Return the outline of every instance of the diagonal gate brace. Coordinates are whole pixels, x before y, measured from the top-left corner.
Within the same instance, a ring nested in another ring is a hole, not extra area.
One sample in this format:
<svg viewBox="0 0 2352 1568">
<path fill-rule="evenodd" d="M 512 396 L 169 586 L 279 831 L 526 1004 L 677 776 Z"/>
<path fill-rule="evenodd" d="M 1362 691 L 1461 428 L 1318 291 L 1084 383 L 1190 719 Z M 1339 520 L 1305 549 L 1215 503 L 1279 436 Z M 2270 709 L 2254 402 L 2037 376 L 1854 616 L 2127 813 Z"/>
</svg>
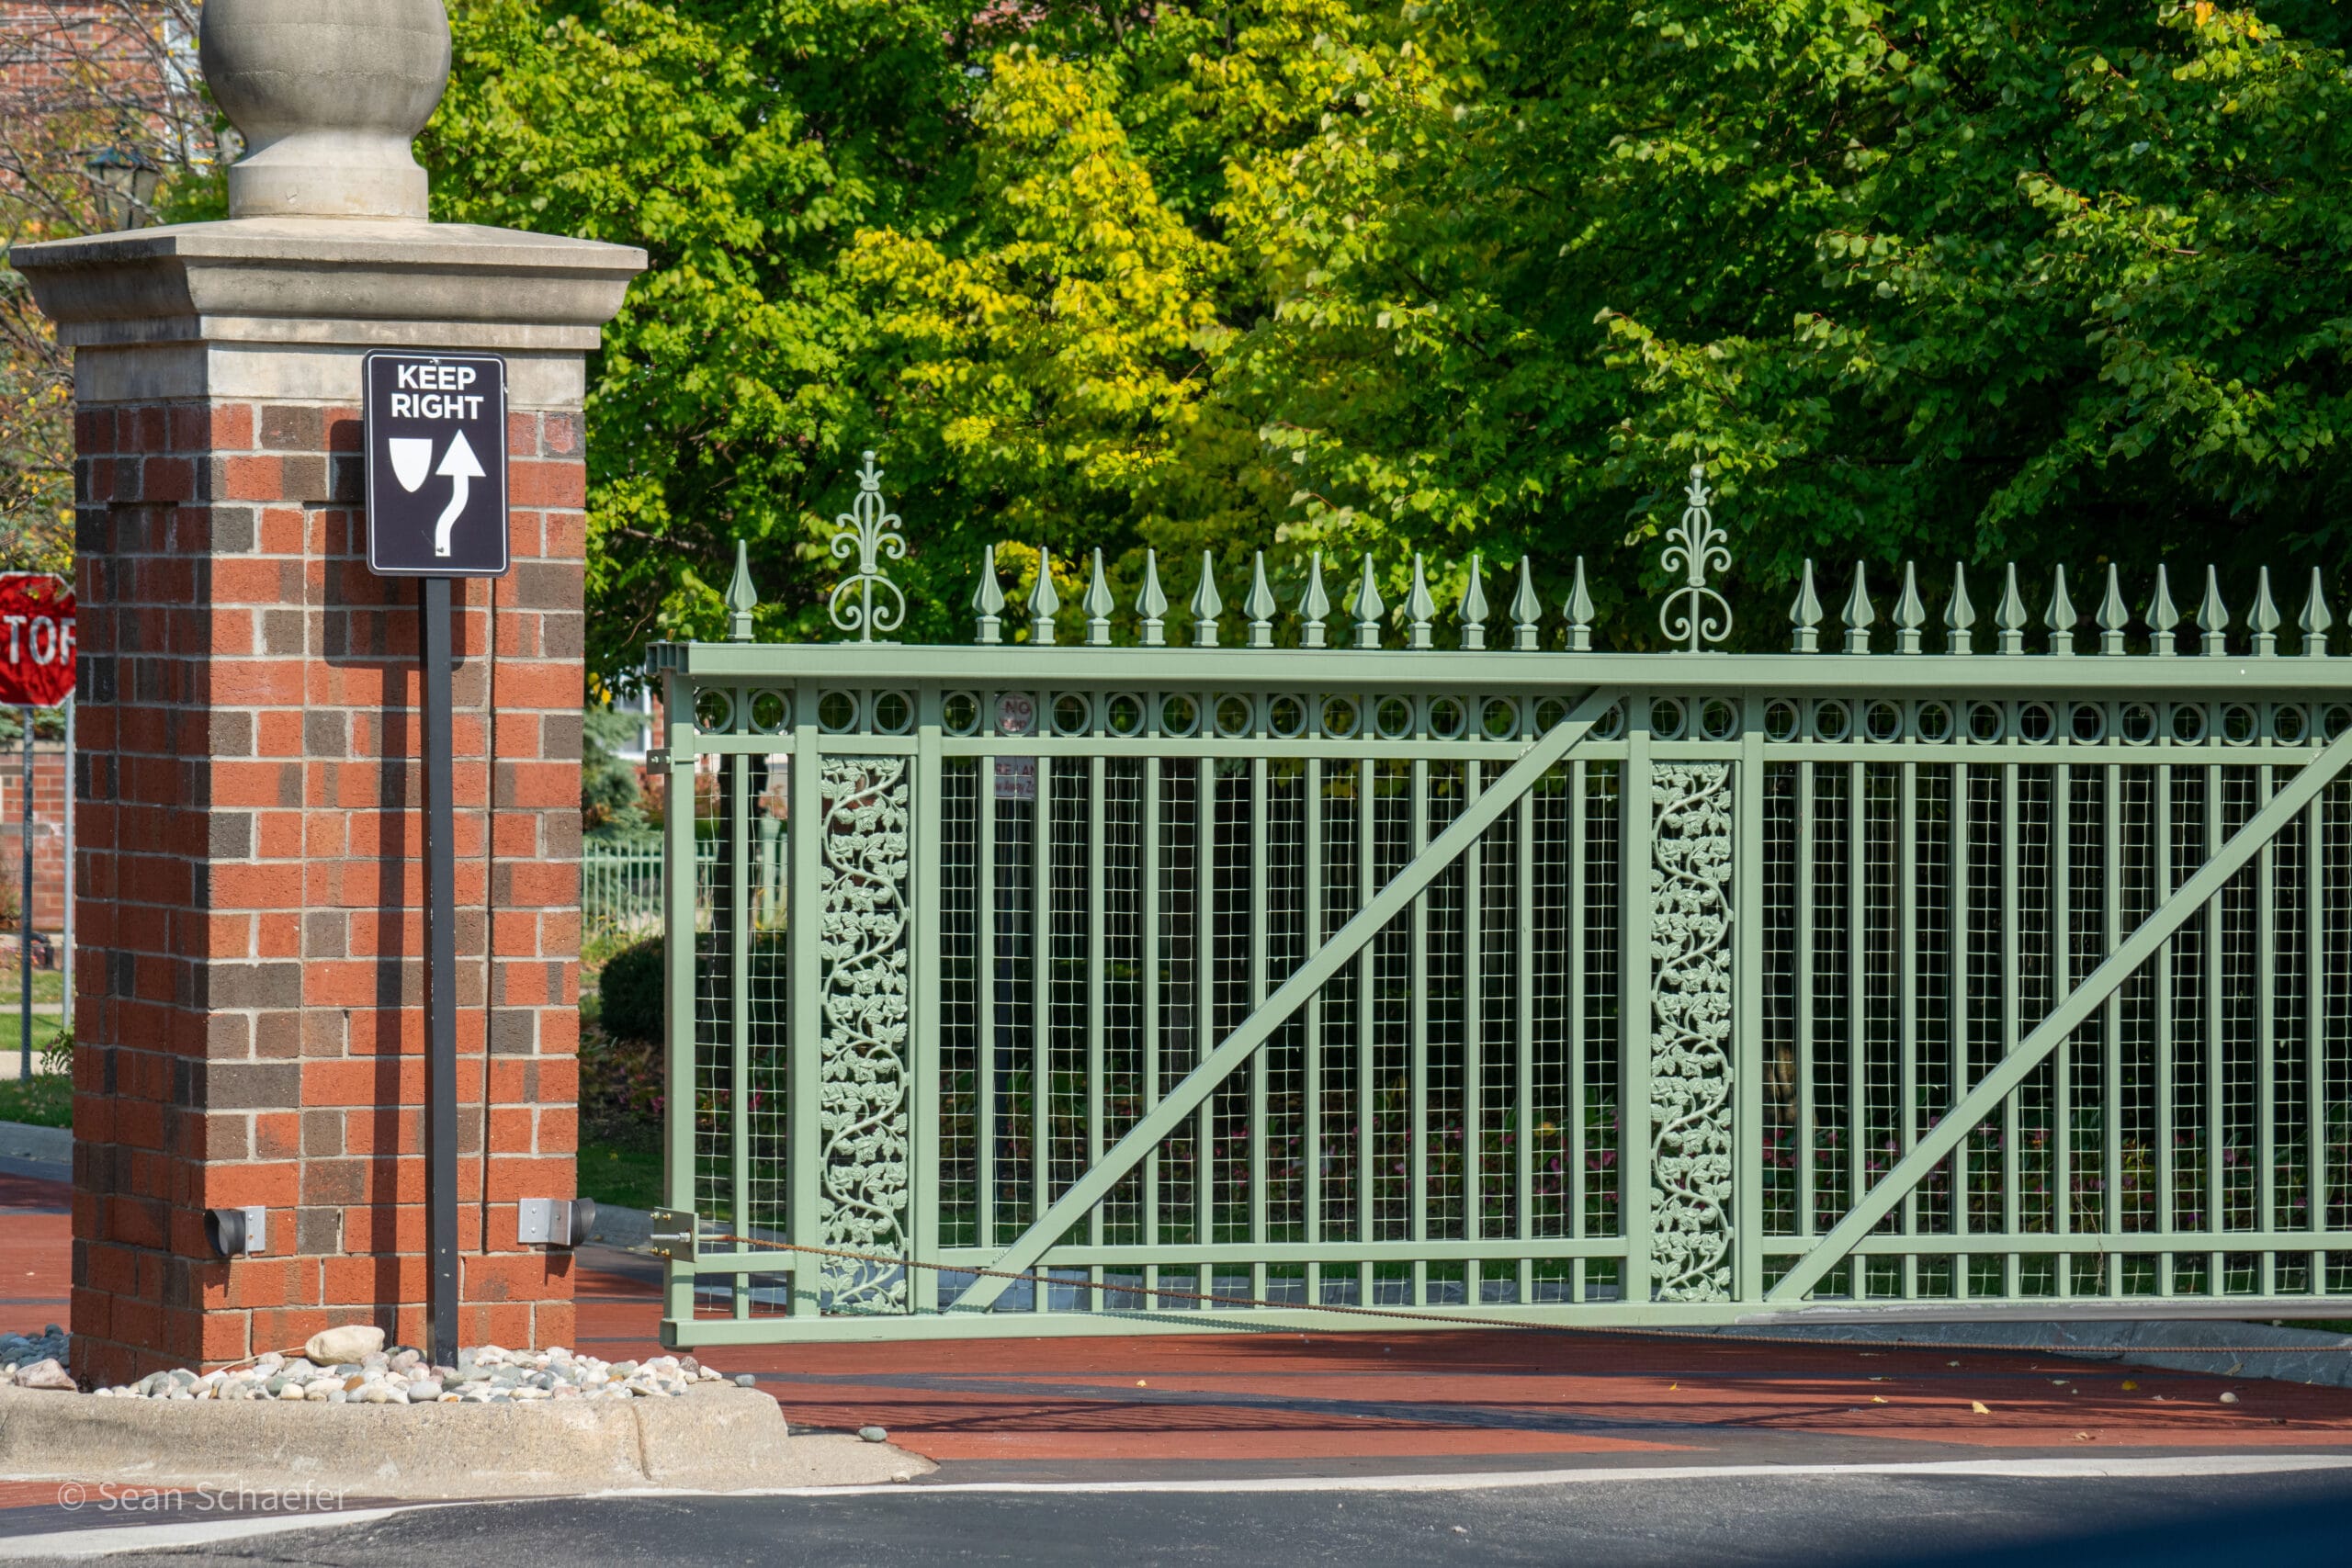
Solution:
<svg viewBox="0 0 2352 1568">
<path fill-rule="evenodd" d="M 2352 728 L 2314 758 L 2197 872 L 2154 910 L 2143 924 L 1932 1129 L 1767 1295 L 1769 1302 L 1799 1302 L 1914 1189 L 2056 1048 L 2236 875 L 2287 825 L 2352 763 Z"/>
<path fill-rule="evenodd" d="M 989 1266 L 1013 1275 L 1024 1272 L 1275 1032 L 1314 994 L 1589 734 L 1618 699 L 1613 692 L 1594 690 L 1541 738 L 1500 777 L 1259 1007 Z M 1009 1280 L 984 1275 L 957 1300 L 953 1311 L 985 1311 L 992 1306 Z"/>
</svg>

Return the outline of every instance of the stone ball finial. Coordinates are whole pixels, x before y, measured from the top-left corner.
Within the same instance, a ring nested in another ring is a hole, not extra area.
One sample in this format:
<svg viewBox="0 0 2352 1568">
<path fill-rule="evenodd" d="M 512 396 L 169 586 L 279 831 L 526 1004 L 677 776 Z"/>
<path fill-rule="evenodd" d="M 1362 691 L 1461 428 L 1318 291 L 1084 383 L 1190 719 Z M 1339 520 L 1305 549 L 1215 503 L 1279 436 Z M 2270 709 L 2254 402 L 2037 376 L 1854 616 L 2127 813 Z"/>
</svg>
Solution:
<svg viewBox="0 0 2352 1568">
<path fill-rule="evenodd" d="M 199 63 L 215 97 L 246 140 L 247 154 L 228 172 L 232 218 L 290 217 L 424 220 L 427 216 L 428 180 L 410 145 L 433 113 L 447 83 L 451 62 L 450 31 L 443 0 L 207 0 L 202 15 Z"/>
</svg>

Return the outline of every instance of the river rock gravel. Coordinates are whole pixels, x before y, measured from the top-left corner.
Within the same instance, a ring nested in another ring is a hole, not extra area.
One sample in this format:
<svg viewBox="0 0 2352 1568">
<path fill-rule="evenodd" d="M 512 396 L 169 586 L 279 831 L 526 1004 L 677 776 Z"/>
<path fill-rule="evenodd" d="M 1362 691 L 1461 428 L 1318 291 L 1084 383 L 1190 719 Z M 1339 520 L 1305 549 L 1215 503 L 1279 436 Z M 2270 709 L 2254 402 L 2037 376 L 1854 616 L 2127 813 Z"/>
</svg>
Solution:
<svg viewBox="0 0 2352 1568">
<path fill-rule="evenodd" d="M 40 1334 L 0 1333 L 0 1386 L 57 1387 L 62 1377 L 64 1388 L 74 1386 L 67 1372 L 68 1337 L 64 1328 L 53 1324 L 46 1325 Z"/>
<path fill-rule="evenodd" d="M 159 1371 L 130 1384 L 96 1389 L 96 1397 L 379 1404 L 530 1403 L 543 1400 L 658 1398 L 684 1395 L 696 1382 L 726 1382 L 724 1375 L 686 1355 L 609 1362 L 560 1347 L 540 1350 L 514 1350 L 491 1345 L 460 1350 L 453 1365 L 433 1365 L 415 1348 L 395 1346 L 348 1362 L 322 1363 L 274 1351 L 248 1363 L 200 1374 L 187 1370 Z M 66 1361 L 67 1338 L 62 1329 L 51 1324 L 39 1336 L 0 1334 L 0 1385 L 67 1390 L 74 1387 Z"/>
</svg>

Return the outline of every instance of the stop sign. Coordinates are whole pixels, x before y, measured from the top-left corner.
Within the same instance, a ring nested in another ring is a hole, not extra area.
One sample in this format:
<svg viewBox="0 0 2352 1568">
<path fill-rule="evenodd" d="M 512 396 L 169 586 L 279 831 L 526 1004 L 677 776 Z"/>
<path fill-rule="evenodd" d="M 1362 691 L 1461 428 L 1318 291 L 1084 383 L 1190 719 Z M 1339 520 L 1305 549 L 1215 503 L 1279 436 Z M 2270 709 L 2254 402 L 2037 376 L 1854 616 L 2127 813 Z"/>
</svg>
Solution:
<svg viewBox="0 0 2352 1568">
<path fill-rule="evenodd" d="M 56 706 L 74 692 L 75 669 L 75 601 L 72 588 L 49 574 L 0 573 L 0 705 Z"/>
</svg>

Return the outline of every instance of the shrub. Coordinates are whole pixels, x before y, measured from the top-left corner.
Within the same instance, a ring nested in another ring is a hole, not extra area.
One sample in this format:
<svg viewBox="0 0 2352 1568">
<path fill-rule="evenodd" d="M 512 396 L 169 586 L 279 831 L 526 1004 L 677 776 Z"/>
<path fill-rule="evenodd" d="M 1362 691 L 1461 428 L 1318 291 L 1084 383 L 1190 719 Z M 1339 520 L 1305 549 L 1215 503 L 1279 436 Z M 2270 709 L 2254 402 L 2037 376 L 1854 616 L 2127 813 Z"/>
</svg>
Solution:
<svg viewBox="0 0 2352 1568">
<path fill-rule="evenodd" d="M 616 1040 L 592 1024 L 582 1028 L 580 1048 L 581 1116 L 587 1135 L 597 1138 L 624 1138 L 661 1127 L 664 1089 L 661 1046 L 645 1040 Z"/>
<path fill-rule="evenodd" d="M 621 1040 L 658 1041 L 662 1038 L 664 981 L 664 941 L 658 936 L 622 948 L 605 964 L 599 983 L 599 1021 L 605 1033 Z"/>
</svg>

